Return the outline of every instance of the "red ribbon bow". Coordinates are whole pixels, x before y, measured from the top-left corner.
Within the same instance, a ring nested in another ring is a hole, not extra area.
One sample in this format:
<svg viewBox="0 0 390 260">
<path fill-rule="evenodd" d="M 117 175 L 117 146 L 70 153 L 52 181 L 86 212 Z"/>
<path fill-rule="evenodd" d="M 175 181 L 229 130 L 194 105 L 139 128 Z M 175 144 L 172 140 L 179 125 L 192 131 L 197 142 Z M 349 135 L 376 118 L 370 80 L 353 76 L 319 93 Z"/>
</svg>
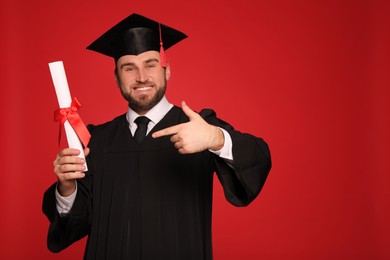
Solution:
<svg viewBox="0 0 390 260">
<path fill-rule="evenodd" d="M 61 135 L 62 125 L 64 124 L 66 120 L 68 120 L 70 124 L 85 147 L 87 147 L 89 141 L 91 136 L 87 128 L 86 127 L 77 111 L 81 106 L 81 105 L 78 100 L 74 97 L 70 107 L 57 109 L 54 113 L 54 117 L 55 121 L 59 121 L 59 136 L 58 143 L 60 147 Z"/>
</svg>

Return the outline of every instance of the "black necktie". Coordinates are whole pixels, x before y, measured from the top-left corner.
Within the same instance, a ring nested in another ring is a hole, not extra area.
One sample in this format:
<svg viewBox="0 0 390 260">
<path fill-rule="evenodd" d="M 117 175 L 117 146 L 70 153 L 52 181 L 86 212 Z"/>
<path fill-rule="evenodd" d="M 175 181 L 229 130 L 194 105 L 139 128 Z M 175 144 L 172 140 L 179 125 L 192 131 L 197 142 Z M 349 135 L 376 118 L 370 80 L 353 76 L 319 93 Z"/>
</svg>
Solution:
<svg viewBox="0 0 390 260">
<path fill-rule="evenodd" d="M 144 116 L 141 116 L 135 119 L 137 120 L 133 121 L 137 124 L 137 128 L 135 132 L 134 137 L 135 141 L 140 144 L 143 140 L 146 135 L 148 123 L 149 123 L 150 119 Z"/>
</svg>

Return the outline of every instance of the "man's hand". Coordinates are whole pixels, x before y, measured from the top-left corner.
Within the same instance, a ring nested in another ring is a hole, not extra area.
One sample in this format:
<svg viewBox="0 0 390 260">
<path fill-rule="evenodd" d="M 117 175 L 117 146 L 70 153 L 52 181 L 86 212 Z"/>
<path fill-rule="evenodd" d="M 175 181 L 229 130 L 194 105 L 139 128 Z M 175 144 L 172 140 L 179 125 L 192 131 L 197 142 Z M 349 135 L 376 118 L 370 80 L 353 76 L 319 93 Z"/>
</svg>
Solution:
<svg viewBox="0 0 390 260">
<path fill-rule="evenodd" d="M 223 147 L 224 143 L 224 136 L 221 130 L 217 127 L 209 124 L 198 114 L 189 108 L 183 100 L 182 105 L 182 109 L 185 114 L 189 117 L 190 121 L 186 123 L 179 124 L 174 126 L 163 129 L 152 134 L 152 138 L 157 138 L 163 136 L 172 135 L 170 139 L 171 141 L 181 154 L 187 154 L 199 152 L 209 149 L 215 151 L 219 150 Z"/>
<path fill-rule="evenodd" d="M 75 190 L 75 180 L 81 178 L 85 177 L 84 171 L 85 169 L 84 162 L 85 164 L 85 159 L 77 157 L 80 153 L 80 151 L 76 149 L 70 148 L 65 148 L 58 153 L 53 163 L 54 167 L 54 172 L 58 178 L 58 191 L 61 196 L 68 196 L 72 194 Z M 89 148 L 85 148 L 84 151 L 86 157 L 89 153 Z"/>
</svg>

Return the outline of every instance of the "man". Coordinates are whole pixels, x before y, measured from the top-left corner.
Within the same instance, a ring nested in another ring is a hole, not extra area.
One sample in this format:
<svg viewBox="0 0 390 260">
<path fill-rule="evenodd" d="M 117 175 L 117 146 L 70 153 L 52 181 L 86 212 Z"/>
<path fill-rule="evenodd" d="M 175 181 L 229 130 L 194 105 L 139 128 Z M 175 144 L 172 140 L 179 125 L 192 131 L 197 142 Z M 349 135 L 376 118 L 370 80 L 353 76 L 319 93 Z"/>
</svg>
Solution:
<svg viewBox="0 0 390 260">
<path fill-rule="evenodd" d="M 132 14 L 100 37 L 87 48 L 114 58 L 116 66 L 115 77 L 123 97 L 129 102 L 128 112 L 100 126 L 89 126 L 91 140 L 84 152 L 87 157 L 88 169 L 85 173 L 84 160 L 76 156 L 80 151 L 68 148 L 60 151 L 54 162 L 54 171 L 58 178 L 57 183 L 50 187 L 44 195 L 43 210 L 51 222 L 48 237 L 48 248 L 54 252 L 60 251 L 88 234 L 85 259 L 176 259 L 191 260 L 212 259 L 211 220 L 213 173 L 217 173 L 228 201 L 237 206 L 245 206 L 255 199 L 262 188 L 271 166 L 270 154 L 267 145 L 262 139 L 236 131 L 228 124 L 218 119 L 212 110 L 202 110 L 199 114 L 193 111 L 183 102 L 181 108 L 171 105 L 165 96 L 166 84 L 170 77 L 170 68 L 166 61 L 163 48 L 168 48 L 187 37 L 183 33 L 137 14 Z"/>
</svg>

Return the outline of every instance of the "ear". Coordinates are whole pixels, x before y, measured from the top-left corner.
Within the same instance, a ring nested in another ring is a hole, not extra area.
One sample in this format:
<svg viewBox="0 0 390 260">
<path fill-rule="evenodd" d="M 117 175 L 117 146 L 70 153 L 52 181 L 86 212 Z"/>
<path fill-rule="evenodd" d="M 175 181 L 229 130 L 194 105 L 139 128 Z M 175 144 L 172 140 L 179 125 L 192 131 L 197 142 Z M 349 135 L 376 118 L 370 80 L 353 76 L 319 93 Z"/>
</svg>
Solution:
<svg viewBox="0 0 390 260">
<path fill-rule="evenodd" d="M 119 87 L 120 86 L 119 83 L 118 72 L 116 67 L 115 66 L 114 73 L 115 81 L 117 86 Z"/>
<path fill-rule="evenodd" d="M 167 80 L 169 80 L 171 75 L 170 66 L 169 64 L 168 64 L 165 70 L 166 81 Z"/>
</svg>

